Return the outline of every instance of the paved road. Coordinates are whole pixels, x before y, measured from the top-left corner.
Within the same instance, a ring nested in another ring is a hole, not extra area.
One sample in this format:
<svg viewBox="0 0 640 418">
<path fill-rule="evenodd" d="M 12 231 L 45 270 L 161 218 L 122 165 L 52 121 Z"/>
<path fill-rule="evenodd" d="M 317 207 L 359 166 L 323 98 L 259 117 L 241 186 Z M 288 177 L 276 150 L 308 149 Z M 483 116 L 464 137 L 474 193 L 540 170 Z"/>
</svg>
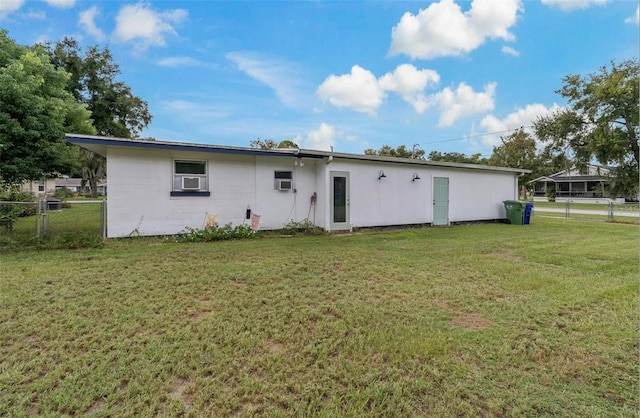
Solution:
<svg viewBox="0 0 640 418">
<path fill-rule="evenodd" d="M 607 210 L 575 209 L 571 206 L 569 214 L 601 215 L 606 217 L 608 214 Z M 534 205 L 534 215 L 537 211 L 539 213 L 543 212 L 548 213 L 556 213 L 565 214 L 566 210 L 563 208 L 551 208 L 535 207 Z M 614 218 L 623 216 L 626 217 L 639 217 L 640 213 L 637 211 L 614 211 Z"/>
</svg>

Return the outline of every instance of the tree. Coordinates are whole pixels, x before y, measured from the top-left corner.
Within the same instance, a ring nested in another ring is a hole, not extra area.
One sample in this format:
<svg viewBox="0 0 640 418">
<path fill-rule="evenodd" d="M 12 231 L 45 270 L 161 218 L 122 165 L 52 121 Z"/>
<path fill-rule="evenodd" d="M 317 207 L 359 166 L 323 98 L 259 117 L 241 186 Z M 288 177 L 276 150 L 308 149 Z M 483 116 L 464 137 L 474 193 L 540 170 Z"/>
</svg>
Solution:
<svg viewBox="0 0 640 418">
<path fill-rule="evenodd" d="M 536 134 L 541 141 L 545 142 L 552 152 L 571 152 L 574 164 L 579 168 L 594 160 L 604 165 L 615 166 L 612 192 L 619 196 L 637 196 L 638 188 L 638 169 L 640 154 L 638 143 L 639 131 L 639 95 L 638 76 L 640 68 L 637 60 L 628 60 L 618 64 L 612 61 L 610 67 L 602 66 L 598 72 L 583 77 L 579 75 L 567 75 L 563 80 L 564 85 L 557 92 L 569 102 L 567 108 L 558 111 L 550 116 L 538 118 L 534 123 Z"/>
<path fill-rule="evenodd" d="M 411 150 L 407 149 L 405 145 L 401 145 L 396 148 L 394 148 L 388 145 L 384 145 L 379 149 L 376 150 L 372 149 L 365 149 L 364 152 L 365 155 L 369 155 L 384 156 L 402 158 L 408 158 L 421 160 L 425 160 L 425 151 L 419 148 L 418 144 L 415 144 Z"/>
<path fill-rule="evenodd" d="M 278 148 L 294 148 L 298 149 L 299 147 L 296 143 L 291 140 L 287 139 L 285 139 L 278 144 Z"/>
<path fill-rule="evenodd" d="M 54 44 L 49 43 L 45 47 L 54 65 L 70 73 L 66 88 L 80 103 L 85 104 L 92 113 L 92 119 L 98 135 L 126 138 L 137 138 L 141 132 L 152 121 L 147 102 L 134 95 L 128 85 L 115 79 L 121 72 L 107 47 L 101 49 L 97 46 L 90 46 L 84 53 L 76 40 L 67 37 Z M 97 196 L 97 182 L 106 176 L 106 162 L 103 157 L 89 152 L 82 152 L 83 179 L 89 183 L 93 198 Z"/>
<path fill-rule="evenodd" d="M 466 154 L 457 152 L 448 152 L 442 153 L 438 151 L 431 151 L 428 156 L 428 160 L 434 161 L 453 162 L 458 163 L 477 164 L 481 164 L 485 165 L 488 164 L 488 160 L 482 157 L 480 153 L 473 154 L 467 158 Z"/>
<path fill-rule="evenodd" d="M 258 138 L 250 142 L 250 147 L 256 149 L 262 149 L 264 150 L 282 148 L 299 148 L 299 146 L 294 142 L 292 140 L 286 139 L 280 142 L 279 143 L 271 139 L 262 140 Z"/>
<path fill-rule="evenodd" d="M 528 174 L 524 174 L 518 177 L 519 185 L 523 196 L 525 196 L 528 182 L 544 174 L 548 174 L 540 162 L 536 147 L 536 142 L 534 138 L 522 129 L 521 129 L 505 137 L 500 137 L 502 144 L 498 146 L 494 146 L 492 154 L 488 161 L 489 165 L 516 168 L 528 170 L 533 170 Z"/>
<path fill-rule="evenodd" d="M 488 161 L 490 165 L 523 169 L 530 170 L 535 170 L 539 165 L 535 139 L 525 131 L 521 129 L 506 137 L 500 137 L 502 144 L 498 146 L 494 146 L 492 154 Z M 521 176 L 520 180 L 525 183 L 534 178 L 539 177 L 532 173 Z"/>
<path fill-rule="evenodd" d="M 0 31 L 0 180 L 6 185 L 41 179 L 72 171 L 77 160 L 74 148 L 66 141 L 65 132 L 73 131 L 78 133 L 95 134 L 91 121 L 90 114 L 85 105 L 79 104 L 65 88 L 70 76 L 63 70 L 57 69 L 49 62 L 49 58 L 42 48 L 18 46 L 5 29 Z"/>
</svg>

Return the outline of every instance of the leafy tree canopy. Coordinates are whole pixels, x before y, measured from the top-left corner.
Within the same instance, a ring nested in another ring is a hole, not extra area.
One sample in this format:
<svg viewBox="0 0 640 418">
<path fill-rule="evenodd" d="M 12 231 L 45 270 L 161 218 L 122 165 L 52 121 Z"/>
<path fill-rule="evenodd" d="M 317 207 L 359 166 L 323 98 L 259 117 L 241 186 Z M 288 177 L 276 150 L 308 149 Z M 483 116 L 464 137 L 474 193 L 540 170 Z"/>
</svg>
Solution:
<svg viewBox="0 0 640 418">
<path fill-rule="evenodd" d="M 299 146 L 294 142 L 292 140 L 286 139 L 280 142 L 279 143 L 271 139 L 262 140 L 258 138 L 250 142 L 250 146 L 251 148 L 268 150 L 266 149 L 289 148 L 299 148 Z"/>
<path fill-rule="evenodd" d="M 575 166 L 581 167 L 594 160 L 604 165 L 611 165 L 616 167 L 613 193 L 619 196 L 633 196 L 637 194 L 638 186 L 638 165 L 640 154 L 638 145 L 639 129 L 639 88 L 638 77 L 640 70 L 638 59 L 617 63 L 613 61 L 609 67 L 603 66 L 596 72 L 587 76 L 569 75 L 563 79 L 563 86 L 557 92 L 568 101 L 568 106 L 550 116 L 538 118 L 534 123 L 536 134 L 553 153 L 570 152 Z"/>
<path fill-rule="evenodd" d="M 434 161 L 451 162 L 459 163 L 476 164 L 488 164 L 488 160 L 482 157 L 480 153 L 473 154 L 470 156 L 465 155 L 467 154 L 456 152 L 447 152 L 431 151 L 428 156 L 428 160 Z"/>
<path fill-rule="evenodd" d="M 45 46 L 53 64 L 58 68 L 69 73 L 66 88 L 78 102 L 84 104 L 90 110 L 93 123 L 99 135 L 126 138 L 137 138 L 142 130 L 151 122 L 152 116 L 149 111 L 147 102 L 133 94 L 130 87 L 117 79 L 121 72 L 107 47 L 101 49 L 97 46 L 92 46 L 83 51 L 75 39 L 66 37 L 54 44 L 50 43 Z M 81 166 L 81 174 L 84 181 L 89 183 L 93 197 L 97 197 L 97 183 L 106 176 L 106 162 L 103 157 L 86 150 L 79 151 Z"/>
<path fill-rule="evenodd" d="M 425 160 L 425 151 L 419 148 L 416 143 L 411 149 L 407 149 L 406 145 L 401 145 L 395 148 L 388 145 L 384 145 L 379 149 L 376 150 L 372 149 L 365 149 L 364 152 L 365 155 L 372 155 L 392 157 L 405 158 L 410 158 L 414 159 Z"/>
<path fill-rule="evenodd" d="M 69 77 L 65 71 L 57 69 L 51 64 L 47 55 L 41 47 L 26 47 L 17 45 L 15 41 L 9 37 L 6 30 L 0 30 L 0 178 L 3 184 L 14 184 L 27 180 L 32 181 L 72 171 L 77 161 L 77 151 L 67 142 L 64 133 L 69 132 L 96 134 L 90 119 L 91 114 L 84 105 L 77 102 L 72 95 L 65 90 Z"/>
<path fill-rule="evenodd" d="M 133 94 L 130 87 L 116 78 L 121 74 L 120 66 L 115 63 L 108 47 L 101 49 L 97 46 L 92 46 L 83 51 L 75 39 L 66 37 L 54 44 L 49 43 L 45 47 L 51 58 L 52 63 L 59 69 L 63 69 L 70 74 L 67 84 L 67 90 L 72 93 L 78 102 L 85 104 L 92 113 L 92 119 L 98 135 L 126 138 L 137 138 L 142 130 L 151 122 L 152 116 L 149 111 L 147 102 Z"/>
<path fill-rule="evenodd" d="M 534 170 L 541 168 L 540 160 L 537 154 L 536 143 L 535 139 L 525 131 L 521 129 L 506 137 L 501 138 L 502 145 L 494 146 L 492 154 L 488 161 L 489 165 Z M 519 180 L 524 184 L 533 179 L 540 176 L 535 172 L 523 175 Z"/>
</svg>

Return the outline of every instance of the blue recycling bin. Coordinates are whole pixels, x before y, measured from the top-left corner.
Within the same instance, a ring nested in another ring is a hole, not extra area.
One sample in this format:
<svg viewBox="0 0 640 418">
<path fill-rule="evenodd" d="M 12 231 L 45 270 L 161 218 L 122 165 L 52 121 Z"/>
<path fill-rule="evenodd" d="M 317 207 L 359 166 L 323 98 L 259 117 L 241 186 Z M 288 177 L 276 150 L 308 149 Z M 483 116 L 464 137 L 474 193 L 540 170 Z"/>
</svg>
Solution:
<svg viewBox="0 0 640 418">
<path fill-rule="evenodd" d="M 523 216 L 523 224 L 527 225 L 530 224 L 530 220 L 533 208 L 533 203 L 530 202 L 526 203 L 526 204 Z"/>
</svg>

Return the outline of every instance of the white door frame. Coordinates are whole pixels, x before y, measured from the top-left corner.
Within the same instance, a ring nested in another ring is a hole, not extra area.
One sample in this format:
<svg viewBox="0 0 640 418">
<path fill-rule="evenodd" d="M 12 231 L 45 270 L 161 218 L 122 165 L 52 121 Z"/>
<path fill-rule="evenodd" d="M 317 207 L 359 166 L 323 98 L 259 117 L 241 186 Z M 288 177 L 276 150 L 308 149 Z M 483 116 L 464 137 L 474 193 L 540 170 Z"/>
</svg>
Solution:
<svg viewBox="0 0 640 418">
<path fill-rule="evenodd" d="M 343 171 L 330 171 L 329 181 L 330 185 L 330 231 L 339 230 L 351 230 L 350 219 L 350 173 Z M 344 190 L 339 189 L 335 190 L 336 178 L 344 178 L 344 183 L 341 185 L 344 186 Z M 340 203 L 340 206 L 344 206 L 344 212 L 340 209 L 336 212 L 336 203 Z M 335 201 L 337 197 L 338 202 Z"/>
</svg>

